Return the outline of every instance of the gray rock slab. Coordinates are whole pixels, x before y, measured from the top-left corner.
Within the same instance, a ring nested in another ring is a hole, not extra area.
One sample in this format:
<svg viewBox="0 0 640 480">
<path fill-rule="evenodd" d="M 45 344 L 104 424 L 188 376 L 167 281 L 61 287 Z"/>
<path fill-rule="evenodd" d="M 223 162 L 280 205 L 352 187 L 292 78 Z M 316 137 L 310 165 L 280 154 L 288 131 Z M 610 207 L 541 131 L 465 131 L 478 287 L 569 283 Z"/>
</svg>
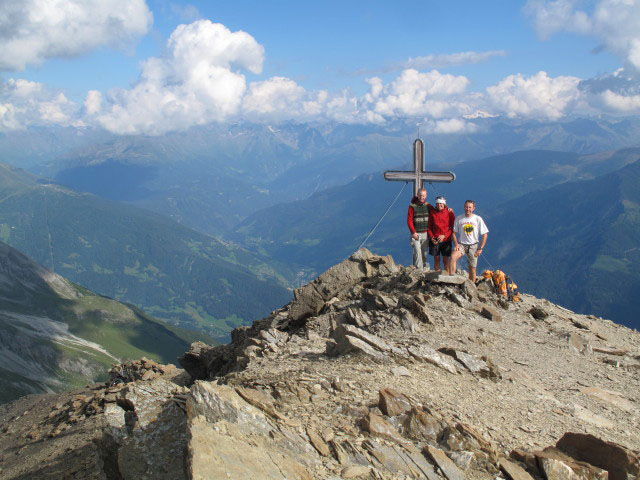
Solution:
<svg viewBox="0 0 640 480">
<path fill-rule="evenodd" d="M 425 273 L 423 278 L 429 282 L 445 284 L 454 285 L 461 285 L 465 283 L 466 277 L 459 275 L 450 275 L 435 271 L 430 271 L 432 272 Z"/>
<path fill-rule="evenodd" d="M 428 444 L 424 449 L 429 456 L 440 469 L 448 480 L 464 480 L 465 478 L 464 472 L 458 467 L 455 464 L 443 451 Z"/>
<path fill-rule="evenodd" d="M 489 320 L 497 322 L 502 322 L 502 317 L 498 311 L 494 308 L 484 304 L 480 304 L 477 308 L 478 313 Z"/>
<path fill-rule="evenodd" d="M 499 465 L 502 471 L 507 474 L 510 480 L 533 480 L 533 477 L 525 470 L 517 464 L 505 458 L 500 458 Z"/>
<path fill-rule="evenodd" d="M 412 478 L 433 480 L 437 480 L 441 477 L 435 473 L 433 466 L 429 463 L 423 455 L 418 452 L 407 451 L 401 447 L 393 445 L 384 445 L 374 440 L 369 440 L 363 443 L 363 447 L 380 463 L 383 468 L 392 473 L 397 475 L 399 473 L 406 475 Z"/>
<path fill-rule="evenodd" d="M 141 428 L 156 420 L 158 414 L 163 410 L 164 406 L 175 393 L 183 391 L 174 383 L 161 379 L 156 379 L 148 382 L 132 384 L 123 388 L 119 393 L 118 403 L 129 406 L 135 414 L 136 419 L 135 424 L 135 428 Z"/>
<path fill-rule="evenodd" d="M 483 372 L 488 372 L 489 368 L 487 362 L 479 358 L 465 352 L 451 348 L 440 348 L 438 351 L 454 358 L 468 370 L 472 373 L 476 374 L 480 374 Z"/>
<path fill-rule="evenodd" d="M 420 359 L 437 366 L 453 374 L 458 374 L 458 369 L 456 363 L 452 358 L 426 346 L 422 345 L 420 346 L 413 346 L 408 348 L 408 352 L 417 359 Z"/>
<path fill-rule="evenodd" d="M 189 478 L 195 480 L 216 480 L 224 478 L 246 479 L 285 480 L 293 479 L 302 480 L 312 480 L 313 476 L 302 463 L 285 451 L 274 446 L 267 436 L 248 435 L 237 430 L 237 426 L 223 420 L 214 426 L 201 416 L 190 421 L 188 453 L 188 470 Z"/>
<path fill-rule="evenodd" d="M 231 388 L 223 385 L 216 385 L 209 382 L 197 381 L 191 389 L 186 405 L 187 416 L 191 419 L 201 416 L 212 424 L 222 420 L 239 425 L 240 430 L 247 433 L 259 433 L 266 434 L 273 429 L 264 413 L 248 403 L 243 399 Z"/>
</svg>

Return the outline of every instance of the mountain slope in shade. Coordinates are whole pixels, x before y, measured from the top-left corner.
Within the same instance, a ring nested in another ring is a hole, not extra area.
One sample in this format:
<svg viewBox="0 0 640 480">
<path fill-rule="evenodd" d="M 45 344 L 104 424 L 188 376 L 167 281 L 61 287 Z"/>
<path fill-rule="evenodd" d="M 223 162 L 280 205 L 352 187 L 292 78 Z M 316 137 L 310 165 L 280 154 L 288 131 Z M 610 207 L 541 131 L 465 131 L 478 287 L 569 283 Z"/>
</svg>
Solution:
<svg viewBox="0 0 640 480">
<path fill-rule="evenodd" d="M 102 294 L 135 304 L 157 317 L 186 328 L 201 330 L 220 337 L 226 335 L 233 327 L 265 314 L 290 297 L 289 291 L 276 279 L 274 267 L 265 258 L 236 246 L 186 228 L 163 216 L 130 206 L 105 200 L 89 194 L 81 194 L 37 178 L 12 167 L 0 164 L 0 239 L 24 252 L 40 263 L 74 281 Z"/>
<path fill-rule="evenodd" d="M 380 173 L 360 177 L 346 185 L 321 191 L 304 200 L 278 205 L 256 212 L 236 227 L 236 239 L 246 244 L 259 246 L 276 259 L 294 262 L 301 267 L 316 273 L 345 258 L 356 249 L 402 189 L 402 182 L 387 182 Z M 500 204 L 528 193 L 571 180 L 592 178 L 597 175 L 615 170 L 640 158 L 640 149 L 628 149 L 621 151 L 582 156 L 564 152 L 534 151 L 517 152 L 445 167 L 454 171 L 458 178 L 451 184 L 428 185 L 429 201 L 433 203 L 437 195 L 444 194 L 453 210 L 460 214 L 465 199 L 476 200 L 478 213 L 487 217 Z M 412 195 L 410 183 L 405 188 L 395 204 L 367 242 L 367 247 L 379 252 L 388 252 L 405 265 L 411 261 L 407 238 L 406 213 Z"/>
<path fill-rule="evenodd" d="M 494 256 L 500 266 L 511 274 L 525 291 L 540 295 L 581 312 L 589 312 L 608 317 L 633 328 L 640 328 L 635 293 L 640 287 L 640 242 L 640 160 L 617 171 L 591 180 L 567 183 L 539 192 L 526 195 L 503 206 L 501 213 L 490 218 Z"/>
<path fill-rule="evenodd" d="M 144 355 L 157 360 L 174 363 L 187 346 L 190 339 L 134 307 L 97 295 L 68 281 L 62 277 L 45 269 L 5 243 L 0 242 L 0 402 L 8 401 L 29 393 L 65 390 L 106 378 L 108 367 L 115 362 Z"/>
</svg>

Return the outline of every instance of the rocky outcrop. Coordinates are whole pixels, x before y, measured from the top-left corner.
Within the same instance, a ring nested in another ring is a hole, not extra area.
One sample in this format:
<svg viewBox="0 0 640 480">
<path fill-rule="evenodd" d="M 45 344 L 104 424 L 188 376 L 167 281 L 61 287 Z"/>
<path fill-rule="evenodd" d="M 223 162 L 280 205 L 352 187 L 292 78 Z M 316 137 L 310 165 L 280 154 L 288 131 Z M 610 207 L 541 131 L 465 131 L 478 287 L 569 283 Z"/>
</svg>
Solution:
<svg viewBox="0 0 640 480">
<path fill-rule="evenodd" d="M 633 478 L 638 477 L 640 436 L 637 420 L 640 391 L 636 364 L 640 339 L 637 333 L 601 319 L 579 315 L 525 294 L 521 303 L 510 304 L 481 284 L 478 288 L 464 278 L 396 266 L 392 259 L 362 250 L 297 291 L 292 302 L 249 327 L 235 329 L 231 344 L 213 347 L 195 342 L 180 361 L 186 372 L 145 359 L 113 367 L 109 382 L 61 396 L 31 397 L 23 405 L 11 404 L 0 410 L 3 436 L 0 440 L 2 478 L 70 478 L 173 479 L 261 478 L 270 479 L 470 479 Z M 574 349 L 569 341 L 575 333 L 588 348 Z M 532 316 L 533 307 L 544 309 L 546 316 Z"/>
</svg>

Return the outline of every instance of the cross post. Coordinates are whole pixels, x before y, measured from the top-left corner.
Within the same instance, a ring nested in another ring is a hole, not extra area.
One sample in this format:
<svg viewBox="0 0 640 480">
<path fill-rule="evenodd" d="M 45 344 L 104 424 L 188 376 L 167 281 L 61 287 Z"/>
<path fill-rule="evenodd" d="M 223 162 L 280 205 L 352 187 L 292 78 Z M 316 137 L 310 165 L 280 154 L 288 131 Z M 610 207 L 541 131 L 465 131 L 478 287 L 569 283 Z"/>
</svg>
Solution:
<svg viewBox="0 0 640 480">
<path fill-rule="evenodd" d="M 419 189 L 423 188 L 424 183 L 438 182 L 441 183 L 451 183 L 456 179 L 456 175 L 452 172 L 430 172 L 424 170 L 424 145 L 422 139 L 415 139 L 413 146 L 413 161 L 414 167 L 413 171 L 385 171 L 384 176 L 385 180 L 394 181 L 413 181 L 413 195 L 417 197 Z"/>
</svg>

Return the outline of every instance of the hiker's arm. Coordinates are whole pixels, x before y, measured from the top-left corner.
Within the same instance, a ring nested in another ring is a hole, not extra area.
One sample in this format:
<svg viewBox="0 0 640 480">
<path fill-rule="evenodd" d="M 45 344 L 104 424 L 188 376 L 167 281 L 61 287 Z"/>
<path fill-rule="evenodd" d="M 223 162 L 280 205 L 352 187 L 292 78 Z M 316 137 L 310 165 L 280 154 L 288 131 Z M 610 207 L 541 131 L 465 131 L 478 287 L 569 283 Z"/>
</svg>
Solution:
<svg viewBox="0 0 640 480">
<path fill-rule="evenodd" d="M 414 211 L 412 207 L 410 205 L 408 208 L 407 220 L 407 224 L 413 238 L 417 240 L 418 236 L 414 227 L 413 222 Z"/>
<path fill-rule="evenodd" d="M 431 213 L 428 218 L 428 228 L 427 230 L 428 234 L 428 238 L 430 238 L 432 243 L 436 243 L 435 240 L 433 232 L 434 231 L 433 227 L 435 226 L 434 219 L 434 217 Z"/>
<path fill-rule="evenodd" d="M 455 222 L 455 215 L 451 209 L 450 208 L 449 215 L 449 219 L 448 228 L 445 233 L 444 239 L 450 240 L 452 236 L 456 236 L 453 232 L 453 226 Z"/>
<path fill-rule="evenodd" d="M 486 233 L 481 236 L 481 239 L 480 244 L 475 254 L 476 257 L 480 255 L 486 243 L 488 237 L 488 233 Z"/>
</svg>

